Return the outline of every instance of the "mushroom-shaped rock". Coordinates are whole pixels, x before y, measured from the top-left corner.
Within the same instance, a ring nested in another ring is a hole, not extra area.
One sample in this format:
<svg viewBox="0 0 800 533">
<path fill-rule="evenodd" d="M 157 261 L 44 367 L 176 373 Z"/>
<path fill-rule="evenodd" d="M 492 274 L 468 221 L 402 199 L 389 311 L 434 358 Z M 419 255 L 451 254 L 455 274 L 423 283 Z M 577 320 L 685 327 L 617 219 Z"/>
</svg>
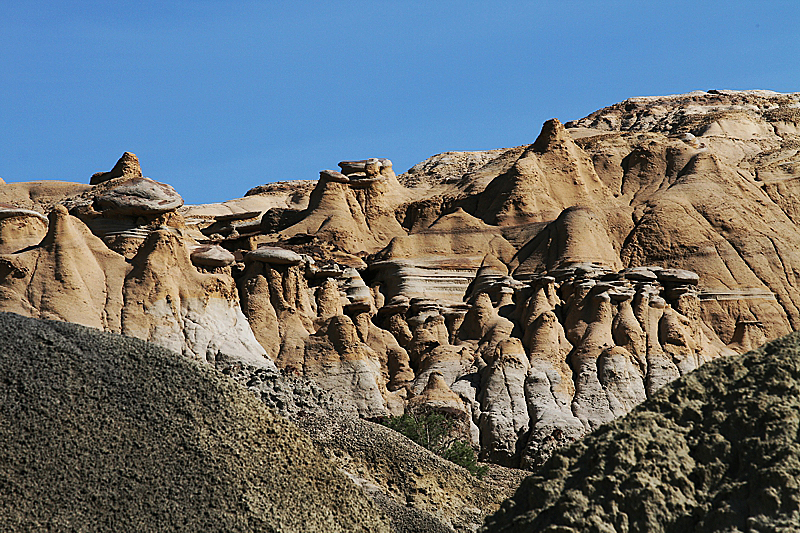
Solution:
<svg viewBox="0 0 800 533">
<path fill-rule="evenodd" d="M 296 265 L 302 262 L 302 256 L 294 251 L 277 247 L 261 247 L 257 249 L 249 252 L 245 256 L 245 261 L 257 261 L 269 264 L 288 265 Z"/>
<path fill-rule="evenodd" d="M 192 263 L 198 266 L 215 268 L 229 266 L 235 261 L 235 256 L 229 251 L 217 245 L 201 245 L 193 250 L 190 255 Z"/>
<path fill-rule="evenodd" d="M 654 308 L 659 309 L 665 309 L 667 306 L 667 302 L 662 297 L 658 296 L 655 296 L 651 297 L 649 305 Z"/>
<path fill-rule="evenodd" d="M 608 291 L 607 293 L 613 302 L 621 302 L 634 299 L 635 294 L 635 290 L 632 288 L 626 288 L 620 287 Z"/>
<path fill-rule="evenodd" d="M 651 268 L 645 267 L 631 267 L 621 271 L 621 273 L 626 279 L 634 281 L 653 282 L 658 279 L 656 273 Z"/>
<path fill-rule="evenodd" d="M 157 182 L 148 178 L 133 178 L 107 190 L 95 198 L 95 207 L 105 212 L 123 215 L 157 215 L 175 210 L 183 205 L 183 199 L 170 185 Z"/>
<path fill-rule="evenodd" d="M 350 179 L 342 173 L 336 171 L 330 170 L 324 170 L 320 172 L 320 180 L 331 181 L 341 183 L 349 183 Z"/>
<path fill-rule="evenodd" d="M 91 176 L 90 185 L 95 185 L 118 177 L 127 176 L 135 178 L 142 178 L 143 176 L 137 156 L 129 152 L 125 152 L 110 171 L 106 172 L 98 172 Z"/>
<path fill-rule="evenodd" d="M 656 272 L 658 279 L 663 283 L 687 284 L 692 285 L 697 285 L 699 282 L 699 276 L 697 273 L 687 270 L 669 268 L 671 269 L 662 269 Z"/>
<path fill-rule="evenodd" d="M 362 160 L 342 161 L 338 163 L 342 173 L 346 175 L 361 173 L 369 174 L 368 167 L 374 168 L 382 173 L 385 173 L 385 169 L 392 169 L 392 163 L 389 159 L 383 158 L 372 158 L 370 159 Z"/>
</svg>

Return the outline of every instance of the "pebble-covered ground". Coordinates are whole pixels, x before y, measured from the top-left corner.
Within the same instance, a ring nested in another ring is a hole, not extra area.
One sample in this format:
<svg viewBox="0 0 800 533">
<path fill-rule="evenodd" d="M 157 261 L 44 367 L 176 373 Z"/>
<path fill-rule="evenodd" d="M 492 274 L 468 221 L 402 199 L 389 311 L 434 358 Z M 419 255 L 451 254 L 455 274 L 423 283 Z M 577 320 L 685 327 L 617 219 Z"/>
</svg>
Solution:
<svg viewBox="0 0 800 533">
<path fill-rule="evenodd" d="M 42 321 L 0 312 L 0 531 L 148 532 L 153 531 L 253 532 L 258 531 L 389 531 L 388 524 L 364 493 L 315 450 L 311 440 L 288 422 L 270 411 L 251 393 L 210 368 L 138 339 L 105 333 L 70 323 Z"/>
</svg>

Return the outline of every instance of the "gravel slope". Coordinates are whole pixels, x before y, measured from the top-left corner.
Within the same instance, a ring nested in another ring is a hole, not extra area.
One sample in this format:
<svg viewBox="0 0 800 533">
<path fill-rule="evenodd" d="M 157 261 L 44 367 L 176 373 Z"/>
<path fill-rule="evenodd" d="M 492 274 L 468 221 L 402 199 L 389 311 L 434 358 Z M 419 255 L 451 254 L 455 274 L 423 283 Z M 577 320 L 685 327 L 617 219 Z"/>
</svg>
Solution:
<svg viewBox="0 0 800 533">
<path fill-rule="evenodd" d="M 359 489 L 316 451 L 308 438 L 288 422 L 268 411 L 251 393 L 209 369 L 153 345 L 131 338 L 108 334 L 69 323 L 34 320 L 0 312 L 0 531 L 332 531 L 389 531 L 384 519 Z"/>
</svg>

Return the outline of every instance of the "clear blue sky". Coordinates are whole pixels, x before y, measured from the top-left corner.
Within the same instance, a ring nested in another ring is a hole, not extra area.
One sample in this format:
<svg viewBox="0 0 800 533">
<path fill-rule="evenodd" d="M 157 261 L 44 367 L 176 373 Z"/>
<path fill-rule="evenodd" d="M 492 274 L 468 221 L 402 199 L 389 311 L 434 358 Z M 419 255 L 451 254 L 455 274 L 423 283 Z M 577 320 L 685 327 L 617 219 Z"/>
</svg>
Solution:
<svg viewBox="0 0 800 533">
<path fill-rule="evenodd" d="M 389 157 L 399 173 L 431 155 L 448 150 L 480 150 L 532 143 L 546 118 L 570 120 L 631 96 L 680 93 L 693 90 L 762 88 L 785 92 L 800 92 L 800 1 L 769 1 L 465 1 L 251 1 L 6 1 L 0 3 L 0 176 L 8 182 L 48 179 L 87 182 L 92 173 L 110 169 L 124 150 L 138 154 L 145 175 L 174 186 L 189 204 L 241 197 L 250 187 L 277 180 L 312 179 L 344 158 Z"/>
</svg>

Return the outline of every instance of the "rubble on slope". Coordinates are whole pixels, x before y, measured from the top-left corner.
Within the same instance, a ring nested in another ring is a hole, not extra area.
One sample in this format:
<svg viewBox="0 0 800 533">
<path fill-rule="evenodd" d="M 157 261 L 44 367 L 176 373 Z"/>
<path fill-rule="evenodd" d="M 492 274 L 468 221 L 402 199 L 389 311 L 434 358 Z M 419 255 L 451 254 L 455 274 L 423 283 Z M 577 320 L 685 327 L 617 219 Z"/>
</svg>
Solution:
<svg viewBox="0 0 800 533">
<path fill-rule="evenodd" d="M 3 531 L 72 530 L 77 527 L 93 531 L 325 531 L 392 531 L 384 514 L 371 504 L 365 493 L 316 450 L 310 439 L 292 424 L 263 407 L 253 396 L 211 369 L 144 341 L 63 322 L 37 320 L 0 312 L 0 421 L 0 490 L 0 527 Z"/>
</svg>

